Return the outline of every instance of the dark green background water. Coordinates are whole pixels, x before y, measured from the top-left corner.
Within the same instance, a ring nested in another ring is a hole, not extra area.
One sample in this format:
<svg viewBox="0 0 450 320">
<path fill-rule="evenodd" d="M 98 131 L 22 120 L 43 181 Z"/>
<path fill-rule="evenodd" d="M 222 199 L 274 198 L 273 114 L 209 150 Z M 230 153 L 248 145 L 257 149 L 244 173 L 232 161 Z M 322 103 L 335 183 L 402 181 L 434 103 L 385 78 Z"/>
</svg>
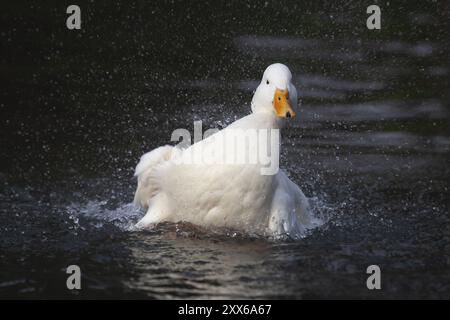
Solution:
<svg viewBox="0 0 450 320">
<path fill-rule="evenodd" d="M 447 1 L 274 1 L 260 2 L 232 1 L 220 5 L 180 2 L 113 1 L 77 2 L 82 12 L 82 30 L 70 31 L 65 27 L 67 1 L 30 2 L 16 1 L 3 4 L 0 14 L 0 153 L 0 298 L 81 298 L 111 297 L 188 298 L 450 298 L 450 238 L 449 187 L 450 183 L 449 71 L 450 8 Z M 136 182 L 132 177 L 137 160 L 145 152 L 170 141 L 171 132 L 177 128 L 193 129 L 193 120 L 203 120 L 206 127 L 222 127 L 249 113 L 251 97 L 266 66 L 277 61 L 289 65 L 301 98 L 300 119 L 284 130 L 281 165 L 312 201 L 316 213 L 329 221 L 300 242 L 273 242 L 244 235 L 234 236 L 212 232 L 202 232 L 183 225 L 165 225 L 145 233 L 129 229 L 142 215 L 130 206 Z M 82 269 L 82 290 L 76 293 L 66 289 L 66 266 L 77 263 Z M 382 267 L 382 291 L 369 291 L 366 287 L 366 268 L 373 263 Z M 366 29 L 366 7 L 375 3 L 382 8 L 382 30 L 373 31 Z"/>
</svg>

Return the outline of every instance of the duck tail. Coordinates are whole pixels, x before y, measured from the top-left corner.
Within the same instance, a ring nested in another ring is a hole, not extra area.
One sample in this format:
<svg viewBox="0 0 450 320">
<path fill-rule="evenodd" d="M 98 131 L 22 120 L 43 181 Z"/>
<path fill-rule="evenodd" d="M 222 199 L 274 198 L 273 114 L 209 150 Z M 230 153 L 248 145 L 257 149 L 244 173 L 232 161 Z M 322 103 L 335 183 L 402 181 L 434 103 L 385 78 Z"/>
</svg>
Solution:
<svg viewBox="0 0 450 320">
<path fill-rule="evenodd" d="M 142 208 L 147 209 L 150 201 L 158 192 L 160 190 L 160 186 L 156 178 L 155 171 L 156 168 L 165 163 L 171 159 L 175 150 L 175 147 L 167 145 L 155 149 L 143 155 L 136 167 L 134 176 L 137 176 L 138 184 L 134 199 L 134 204 Z"/>
</svg>

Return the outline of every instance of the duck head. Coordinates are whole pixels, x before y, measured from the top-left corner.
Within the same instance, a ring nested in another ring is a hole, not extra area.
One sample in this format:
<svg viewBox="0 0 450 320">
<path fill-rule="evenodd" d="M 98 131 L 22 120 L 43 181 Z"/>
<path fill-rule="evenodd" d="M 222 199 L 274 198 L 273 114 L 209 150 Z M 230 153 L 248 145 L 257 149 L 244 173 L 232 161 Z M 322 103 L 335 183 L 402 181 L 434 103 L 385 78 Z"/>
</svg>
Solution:
<svg viewBox="0 0 450 320">
<path fill-rule="evenodd" d="M 261 82 L 256 90 L 252 100 L 252 112 L 255 113 L 265 112 L 274 114 L 277 118 L 292 118 L 296 116 L 295 108 L 297 107 L 297 91 L 293 84 L 291 83 L 292 75 L 288 67 L 283 64 L 277 63 L 271 65 L 265 70 Z"/>
</svg>

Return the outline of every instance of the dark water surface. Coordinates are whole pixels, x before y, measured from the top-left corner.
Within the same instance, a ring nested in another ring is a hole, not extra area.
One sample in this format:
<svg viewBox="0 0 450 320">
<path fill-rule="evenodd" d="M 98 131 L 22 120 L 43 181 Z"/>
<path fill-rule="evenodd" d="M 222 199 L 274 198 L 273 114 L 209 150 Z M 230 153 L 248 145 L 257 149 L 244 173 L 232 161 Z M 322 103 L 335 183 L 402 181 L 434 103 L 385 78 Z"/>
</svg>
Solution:
<svg viewBox="0 0 450 320">
<path fill-rule="evenodd" d="M 0 124 L 0 298 L 134 298 L 450 298 L 450 159 L 449 6 L 445 1 L 391 2 L 377 1 L 382 10 L 382 30 L 372 32 L 365 27 L 367 5 L 359 1 L 321 2 L 284 1 L 253 3 L 235 1 L 221 5 L 132 2 L 77 2 L 82 11 L 82 30 L 70 31 L 65 28 L 66 4 L 56 0 L 46 4 L 15 1 L 2 5 L 0 16 Z M 312 201 L 315 213 L 329 221 L 301 241 L 272 241 L 230 231 L 202 230 L 193 226 L 164 224 L 152 231 L 134 231 L 132 225 L 143 215 L 130 205 L 136 183 L 131 175 L 141 154 L 170 141 L 171 132 L 178 127 L 193 130 L 193 120 L 203 120 L 204 128 L 223 127 L 250 112 L 250 100 L 265 67 L 274 62 L 286 63 L 293 72 L 301 99 L 300 118 L 284 130 L 281 165 Z M 82 271 L 82 290 L 73 293 L 66 289 L 66 266 L 78 264 Z M 372 264 L 381 266 L 383 290 L 369 291 L 366 287 L 366 267 Z"/>
</svg>

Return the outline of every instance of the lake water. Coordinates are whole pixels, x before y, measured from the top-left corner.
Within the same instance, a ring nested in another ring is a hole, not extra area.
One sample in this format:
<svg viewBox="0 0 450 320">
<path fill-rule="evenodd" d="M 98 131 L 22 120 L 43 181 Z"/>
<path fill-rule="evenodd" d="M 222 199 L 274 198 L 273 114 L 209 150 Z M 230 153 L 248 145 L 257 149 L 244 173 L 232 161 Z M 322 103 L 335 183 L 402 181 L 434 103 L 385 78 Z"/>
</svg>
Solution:
<svg viewBox="0 0 450 320">
<path fill-rule="evenodd" d="M 65 26 L 65 6 L 57 1 L 34 4 L 17 2 L 2 5 L 0 67 L 1 148 L 0 165 L 0 298 L 450 298 L 450 157 L 449 6 L 442 1 L 379 3 L 382 10 L 382 29 L 373 31 L 366 29 L 366 7 L 355 1 L 319 2 L 288 1 L 257 3 L 235 1 L 221 5 L 131 2 L 78 3 L 82 11 L 82 30 L 70 32 Z M 250 100 L 265 67 L 277 61 L 290 66 L 302 103 L 297 118 L 282 133 L 281 165 L 310 199 L 315 214 L 327 222 L 300 241 L 276 241 L 228 230 L 203 230 L 187 224 L 163 224 L 152 230 L 136 231 L 133 226 L 143 214 L 131 206 L 136 183 L 132 173 L 142 153 L 169 142 L 172 131 L 178 128 L 193 130 L 193 120 L 202 120 L 204 128 L 221 128 L 250 112 Z M 82 269 L 82 291 L 69 291 L 66 287 L 66 268 L 73 263 Z M 373 264 L 381 266 L 382 290 L 368 290 L 366 268 Z"/>
</svg>

